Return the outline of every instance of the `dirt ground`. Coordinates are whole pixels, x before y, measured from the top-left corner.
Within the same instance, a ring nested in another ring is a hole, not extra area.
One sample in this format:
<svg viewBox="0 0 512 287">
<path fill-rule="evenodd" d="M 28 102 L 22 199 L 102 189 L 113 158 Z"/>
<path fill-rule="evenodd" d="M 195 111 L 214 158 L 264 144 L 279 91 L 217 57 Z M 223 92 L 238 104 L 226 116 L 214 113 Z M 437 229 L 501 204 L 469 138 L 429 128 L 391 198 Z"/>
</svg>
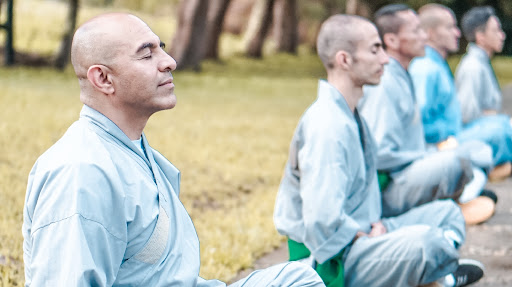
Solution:
<svg viewBox="0 0 512 287">
<path fill-rule="evenodd" d="M 512 177 L 499 182 L 492 182 L 488 183 L 486 188 L 495 191 L 498 197 L 498 202 L 495 214 L 492 218 L 483 224 L 470 226 L 467 227 L 467 236 L 466 241 L 460 251 L 461 258 L 469 258 L 478 260 L 483 263 L 486 268 L 484 278 L 471 286 L 480 287 L 508 287 L 512 286 Z M 255 264 L 254 269 L 261 269 L 287 260 L 288 256 L 287 246 L 284 243 L 281 247 L 257 260 Z M 503 93 L 503 109 L 505 113 L 512 115 L 512 83 L 504 88 Z M 235 280 L 244 277 L 253 270 L 253 269 L 241 271 Z"/>
</svg>

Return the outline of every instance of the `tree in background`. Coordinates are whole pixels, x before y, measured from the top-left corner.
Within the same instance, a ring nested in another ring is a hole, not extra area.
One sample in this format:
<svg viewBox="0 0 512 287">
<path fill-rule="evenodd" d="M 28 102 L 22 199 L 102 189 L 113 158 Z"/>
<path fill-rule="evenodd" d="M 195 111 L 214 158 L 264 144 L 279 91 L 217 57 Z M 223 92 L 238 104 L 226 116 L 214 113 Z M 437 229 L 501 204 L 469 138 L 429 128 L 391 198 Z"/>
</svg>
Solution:
<svg viewBox="0 0 512 287">
<path fill-rule="evenodd" d="M 277 0 L 274 4 L 274 37 L 276 41 L 277 51 L 281 52 L 285 52 L 294 54 L 297 52 L 298 40 L 298 8 L 296 0 Z"/>
<path fill-rule="evenodd" d="M 247 30 L 247 34 L 250 39 L 246 48 L 246 56 L 254 58 L 261 58 L 264 41 L 271 27 L 274 2 L 274 0 L 259 0 L 253 7 L 252 9 L 249 26 Z"/>
<path fill-rule="evenodd" d="M 76 27 L 77 19 L 79 4 L 79 0 L 70 0 L 69 3 L 68 15 L 67 17 L 66 28 L 62 38 L 60 46 L 55 59 L 54 65 L 57 69 L 62 70 L 67 66 L 70 60 L 71 48 L 72 41 L 74 33 Z"/>
<path fill-rule="evenodd" d="M 204 57 L 210 59 L 219 59 L 218 45 L 219 47 L 219 39 L 221 34 L 225 16 L 230 0 L 210 0 L 210 2 L 207 17 L 207 28 L 205 44 L 205 48 Z"/>
<path fill-rule="evenodd" d="M 182 0 L 178 9 L 178 24 L 176 33 L 172 41 L 172 45 L 169 52 L 172 57 L 177 61 L 178 69 L 186 69 L 191 68 L 196 71 L 200 71 L 200 63 L 204 55 L 205 32 L 207 22 L 208 0 Z"/>
</svg>

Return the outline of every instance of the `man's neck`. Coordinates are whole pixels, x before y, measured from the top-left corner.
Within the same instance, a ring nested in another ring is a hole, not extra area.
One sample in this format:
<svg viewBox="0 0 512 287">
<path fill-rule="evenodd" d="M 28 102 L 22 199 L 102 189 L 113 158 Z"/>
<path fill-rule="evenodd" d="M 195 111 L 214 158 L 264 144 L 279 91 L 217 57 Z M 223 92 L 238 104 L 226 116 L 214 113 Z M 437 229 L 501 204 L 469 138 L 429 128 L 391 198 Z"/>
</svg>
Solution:
<svg viewBox="0 0 512 287">
<path fill-rule="evenodd" d="M 123 133 L 127 135 L 130 140 L 136 140 L 140 138 L 149 117 L 145 117 L 138 114 L 134 111 L 131 112 L 123 111 L 117 107 L 112 106 L 107 103 L 104 103 L 96 105 L 91 105 L 91 107 L 104 115 L 117 125 L 121 129 Z"/>
<path fill-rule="evenodd" d="M 494 53 L 493 49 L 487 48 L 485 46 L 478 43 L 475 43 L 476 45 L 477 46 L 484 51 L 485 51 L 489 58 L 490 60 L 493 57 Z"/>
<path fill-rule="evenodd" d="M 407 70 L 409 65 L 412 60 L 413 59 L 409 57 L 402 54 L 401 54 L 397 51 L 389 50 L 390 49 L 386 50 L 386 52 L 389 56 L 399 62 L 402 67 L 406 70 Z"/>
<path fill-rule="evenodd" d="M 446 59 L 448 55 L 448 51 L 447 51 L 444 49 L 442 49 L 431 42 L 430 41 L 426 43 L 435 50 L 441 55 L 443 59 Z"/>
<path fill-rule="evenodd" d="M 336 77 L 328 74 L 327 81 L 339 91 L 346 101 L 351 111 L 354 112 L 358 102 L 363 96 L 362 86 L 358 86 L 353 84 L 352 80 L 347 77 Z"/>
</svg>

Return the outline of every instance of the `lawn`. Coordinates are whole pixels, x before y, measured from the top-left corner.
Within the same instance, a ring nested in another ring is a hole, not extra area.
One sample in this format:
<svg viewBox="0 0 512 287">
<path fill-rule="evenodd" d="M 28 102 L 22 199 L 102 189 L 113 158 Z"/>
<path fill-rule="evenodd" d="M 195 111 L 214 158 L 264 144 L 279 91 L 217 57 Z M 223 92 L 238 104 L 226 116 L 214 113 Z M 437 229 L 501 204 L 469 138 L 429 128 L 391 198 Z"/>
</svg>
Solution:
<svg viewBox="0 0 512 287">
<path fill-rule="evenodd" d="M 156 113 L 150 120 L 145 130 L 151 145 L 161 152 L 182 171 L 181 198 L 194 221 L 201 244 L 201 276 L 229 281 L 241 269 L 251 266 L 255 259 L 279 245 L 284 240 L 276 233 L 272 220 L 274 201 L 288 152 L 289 142 L 301 114 L 316 97 L 317 79 L 325 74 L 317 57 L 302 49 L 299 56 L 281 55 L 269 55 L 263 60 L 250 60 L 235 56 L 224 58 L 223 63 L 205 62 L 201 73 L 175 72 L 175 80 L 178 105 L 173 110 Z M 53 70 L 16 67 L 11 69 L 0 68 L 0 147 L 0 208 L 0 254 L 8 261 L 0 264 L 0 286 L 23 286 L 22 240 L 21 229 L 23 204 L 28 173 L 39 155 L 52 145 L 78 117 L 81 106 L 78 97 L 78 83 L 70 68 L 62 73 Z M 34 22 L 43 23 L 47 18 L 35 13 L 32 5 L 18 4 L 17 9 L 29 19 L 18 33 L 20 39 L 16 48 L 50 54 L 58 48 L 59 33 L 54 31 L 64 16 L 37 26 Z M 140 14 L 163 40 L 173 36 L 168 27 L 176 25 L 166 17 Z M 501 84 L 512 82 L 512 58 L 498 58 L 493 61 Z M 27 0 L 17 2 L 42 4 L 41 11 L 65 15 L 65 9 L 58 2 Z M 223 55 L 232 55 L 232 37 L 225 36 Z M 99 13 L 100 9 L 84 8 L 80 16 L 81 21 L 92 15 Z M 38 29 L 43 29 L 47 33 L 40 37 Z M 450 63 L 455 64 L 459 58 L 453 58 Z"/>
</svg>

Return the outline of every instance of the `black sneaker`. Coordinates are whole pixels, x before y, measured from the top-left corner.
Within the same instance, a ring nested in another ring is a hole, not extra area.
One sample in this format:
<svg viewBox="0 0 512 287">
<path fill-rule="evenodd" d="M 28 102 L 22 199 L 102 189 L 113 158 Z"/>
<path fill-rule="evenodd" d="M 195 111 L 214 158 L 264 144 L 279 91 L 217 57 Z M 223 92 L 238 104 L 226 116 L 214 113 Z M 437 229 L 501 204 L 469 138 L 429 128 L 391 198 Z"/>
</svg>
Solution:
<svg viewBox="0 0 512 287">
<path fill-rule="evenodd" d="M 480 193 L 480 196 L 484 196 L 490 198 L 496 205 L 498 198 L 495 192 L 491 190 L 485 189 Z"/>
<path fill-rule="evenodd" d="M 453 273 L 456 282 L 454 287 L 466 286 L 476 282 L 482 278 L 484 274 L 484 269 L 483 264 L 475 260 L 467 259 L 459 259 L 459 265 L 457 269 L 454 274 Z"/>
</svg>

